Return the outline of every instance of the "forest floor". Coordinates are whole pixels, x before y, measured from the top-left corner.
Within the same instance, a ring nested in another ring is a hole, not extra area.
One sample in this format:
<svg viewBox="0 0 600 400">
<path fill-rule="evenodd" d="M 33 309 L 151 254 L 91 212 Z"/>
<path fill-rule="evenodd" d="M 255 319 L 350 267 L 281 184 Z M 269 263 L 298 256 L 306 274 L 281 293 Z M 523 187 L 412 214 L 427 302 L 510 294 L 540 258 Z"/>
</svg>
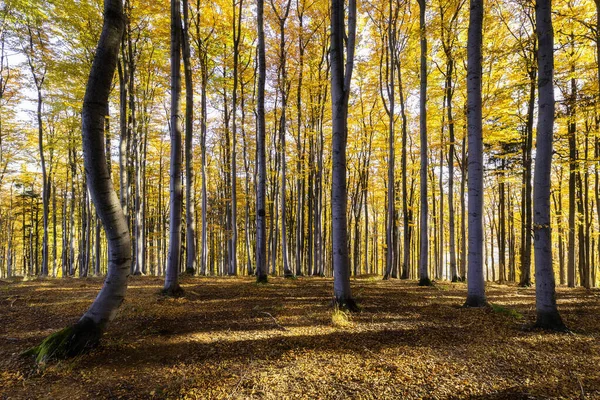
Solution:
<svg viewBox="0 0 600 400">
<path fill-rule="evenodd" d="M 558 305 L 571 334 L 555 334 L 527 329 L 534 320 L 534 289 L 488 284 L 487 295 L 493 306 L 485 309 L 461 308 L 466 296 L 466 284 L 439 283 L 433 287 L 418 287 L 414 281 L 383 281 L 378 277 L 352 280 L 352 288 L 363 312 L 349 316 L 331 309 L 332 280 L 323 278 L 271 279 L 268 285 L 256 285 L 251 278 L 183 278 L 186 296 L 177 300 L 160 296 L 161 278 L 131 277 L 127 298 L 99 348 L 88 354 L 40 368 L 18 355 L 41 341 L 45 336 L 76 321 L 97 294 L 103 280 L 97 278 L 14 282 L 0 281 L 0 399 L 160 399 L 164 398 L 365 399 L 443 399 L 464 398 L 487 399 L 600 399 L 600 290 L 558 288 Z"/>
</svg>

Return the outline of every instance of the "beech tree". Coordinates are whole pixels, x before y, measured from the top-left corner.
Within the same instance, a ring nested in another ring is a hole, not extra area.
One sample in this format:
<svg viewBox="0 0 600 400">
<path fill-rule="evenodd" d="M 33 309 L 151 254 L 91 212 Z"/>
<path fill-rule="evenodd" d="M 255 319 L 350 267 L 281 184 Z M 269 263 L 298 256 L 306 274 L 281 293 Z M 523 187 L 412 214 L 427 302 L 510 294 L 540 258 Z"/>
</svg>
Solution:
<svg viewBox="0 0 600 400">
<path fill-rule="evenodd" d="M 357 310 L 357 305 L 352 297 L 349 278 L 350 272 L 348 249 L 346 166 L 346 151 L 348 132 L 348 105 L 353 68 L 356 37 L 356 0 L 349 0 L 348 7 L 348 24 L 346 28 L 346 8 L 344 0 L 331 0 L 331 42 L 330 49 L 331 71 L 332 131 L 332 183 L 331 196 L 332 240 L 332 251 L 334 279 L 334 298 L 337 305 L 353 311 Z"/>
<path fill-rule="evenodd" d="M 131 241 L 126 219 L 113 186 L 106 161 L 104 128 L 107 106 L 113 78 L 116 68 L 119 48 L 125 21 L 121 0 L 104 0 L 104 23 L 86 88 L 82 112 L 82 128 L 85 168 L 88 187 L 98 214 L 103 224 L 107 236 L 109 256 L 108 261 L 108 273 L 101 291 L 88 310 L 77 323 L 49 336 L 38 346 L 27 352 L 34 356 L 39 364 L 51 359 L 70 357 L 86 351 L 98 345 L 101 337 L 108 325 L 115 317 L 117 310 L 124 300 L 131 263 Z"/>
<path fill-rule="evenodd" d="M 554 63 L 554 33 L 553 35 L 551 0 L 536 0 L 536 31 L 539 43 L 538 54 L 538 89 L 539 93 L 535 172 L 534 177 L 534 245 L 536 289 L 536 326 L 547 329 L 564 331 L 566 328 L 559 314 L 556 302 L 552 250 L 550 205 L 551 175 L 555 106 L 553 77 Z"/>
<path fill-rule="evenodd" d="M 170 296 L 181 296 L 183 291 L 178 282 L 181 254 L 182 199 L 183 195 L 181 178 L 182 158 L 182 148 L 180 116 L 181 73 L 180 69 L 181 53 L 181 5 L 180 0 L 171 0 L 171 89 L 170 122 L 171 147 L 170 156 L 170 207 L 169 230 L 169 248 L 163 293 Z"/>
<path fill-rule="evenodd" d="M 420 140 L 420 156 L 421 160 L 420 171 L 420 219 L 419 260 L 419 286 L 431 286 L 431 281 L 429 274 L 429 238 L 428 227 L 429 225 L 427 175 L 428 170 L 427 117 L 427 49 L 426 26 L 425 16 L 426 14 L 426 0 L 418 0 L 420 15 L 420 90 L 419 98 L 420 106 L 419 122 Z"/>
<path fill-rule="evenodd" d="M 257 50 L 258 56 L 257 102 L 256 106 L 257 130 L 257 162 L 258 178 L 256 192 L 256 277 L 258 283 L 266 283 L 268 279 L 266 245 L 266 177 L 265 110 L 265 90 L 266 70 L 265 49 L 264 26 L 264 0 L 257 0 L 257 16 L 258 46 Z"/>
<path fill-rule="evenodd" d="M 481 83 L 482 71 L 482 33 L 483 11 L 483 0 L 470 0 L 469 28 L 468 39 L 468 73 L 467 77 L 468 99 L 468 201 L 468 211 L 469 215 L 468 226 L 468 292 L 465 306 L 472 307 L 480 307 L 486 305 L 483 265 L 483 198 L 484 194 L 483 175 L 483 155 Z"/>
</svg>

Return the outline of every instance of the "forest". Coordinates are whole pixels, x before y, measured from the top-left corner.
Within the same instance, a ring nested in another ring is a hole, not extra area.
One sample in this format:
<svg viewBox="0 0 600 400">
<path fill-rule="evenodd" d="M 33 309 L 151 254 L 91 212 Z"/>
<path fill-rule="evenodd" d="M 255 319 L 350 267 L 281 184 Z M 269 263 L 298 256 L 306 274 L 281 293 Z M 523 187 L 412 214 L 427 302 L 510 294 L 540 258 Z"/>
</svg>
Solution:
<svg viewBox="0 0 600 400">
<path fill-rule="evenodd" d="M 267 0 L 163 0 L 1 0 L 0 5 L 0 397 L 5 398 L 581 398 L 600 398 L 599 270 L 600 266 L 600 1 L 564 0 Z"/>
</svg>

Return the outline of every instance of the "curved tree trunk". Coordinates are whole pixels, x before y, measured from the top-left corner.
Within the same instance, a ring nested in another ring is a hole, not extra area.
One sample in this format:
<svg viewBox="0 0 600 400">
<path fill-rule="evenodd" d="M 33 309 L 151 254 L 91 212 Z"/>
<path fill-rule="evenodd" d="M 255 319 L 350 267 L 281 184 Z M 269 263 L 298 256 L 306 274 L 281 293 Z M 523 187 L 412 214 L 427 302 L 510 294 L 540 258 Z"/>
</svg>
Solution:
<svg viewBox="0 0 600 400">
<path fill-rule="evenodd" d="M 539 113 L 537 129 L 536 154 L 536 160 L 534 180 L 534 237 L 536 292 L 536 309 L 537 313 L 536 326 L 547 329 L 560 330 L 567 330 L 557 310 L 555 294 L 555 282 L 552 259 L 551 223 L 550 216 L 551 167 L 553 148 L 553 134 L 555 106 L 553 80 L 553 32 L 551 14 L 551 0 L 536 0 L 536 12 L 537 32 L 539 43 L 538 55 L 539 75 L 538 80 L 539 100 Z"/>
<path fill-rule="evenodd" d="M 486 305 L 483 269 L 483 197 L 484 193 L 483 182 L 483 152 L 481 79 L 483 0 L 470 0 L 470 16 L 468 38 L 468 62 L 467 81 L 468 103 L 467 109 L 468 123 L 468 291 L 465 306 L 472 307 L 480 307 Z"/>
<path fill-rule="evenodd" d="M 113 186 L 106 162 L 104 131 L 104 124 L 111 85 L 117 62 L 119 48 L 124 26 L 124 18 L 121 0 L 106 0 L 104 6 L 104 24 L 87 85 L 82 112 L 82 125 L 85 168 L 89 190 L 99 216 L 105 228 L 109 252 L 107 277 L 99 294 L 88 310 L 76 324 L 48 337 L 37 347 L 27 353 L 35 355 L 38 362 L 44 362 L 50 359 L 70 357 L 84 352 L 97 345 L 108 324 L 115 316 L 117 310 L 124 299 L 131 262 L 131 240 L 126 219 Z"/>
</svg>

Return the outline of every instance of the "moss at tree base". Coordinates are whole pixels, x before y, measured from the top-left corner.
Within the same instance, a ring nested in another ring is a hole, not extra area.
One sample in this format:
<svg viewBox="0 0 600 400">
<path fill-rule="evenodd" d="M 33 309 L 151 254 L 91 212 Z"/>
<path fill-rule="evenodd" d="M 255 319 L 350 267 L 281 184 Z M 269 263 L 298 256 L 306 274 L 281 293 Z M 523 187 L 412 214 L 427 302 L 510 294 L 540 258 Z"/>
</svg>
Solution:
<svg viewBox="0 0 600 400">
<path fill-rule="evenodd" d="M 103 330 L 89 318 L 82 318 L 79 322 L 72 326 L 65 328 L 46 337 L 39 345 L 28 350 L 21 355 L 26 356 L 34 356 L 36 364 L 44 364 L 49 361 L 70 358 L 85 353 L 98 346 Z"/>
</svg>

